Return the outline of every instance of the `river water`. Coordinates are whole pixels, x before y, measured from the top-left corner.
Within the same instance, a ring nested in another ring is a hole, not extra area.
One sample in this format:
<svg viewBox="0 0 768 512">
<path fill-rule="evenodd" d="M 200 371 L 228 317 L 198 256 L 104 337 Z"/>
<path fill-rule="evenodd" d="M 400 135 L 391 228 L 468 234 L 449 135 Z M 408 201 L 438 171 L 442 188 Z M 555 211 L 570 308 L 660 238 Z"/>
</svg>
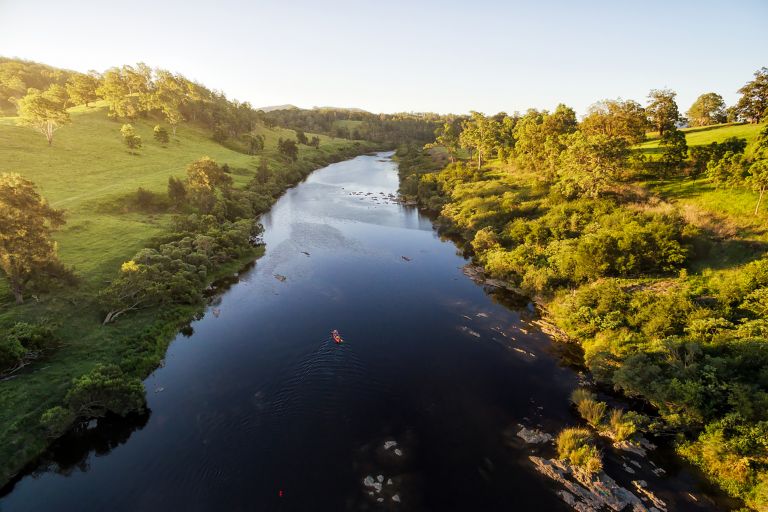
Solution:
<svg viewBox="0 0 768 512">
<path fill-rule="evenodd" d="M 492 510 L 568 510 L 549 481 L 535 472 L 527 457 L 533 450 L 514 435 L 522 425 L 552 432 L 579 422 L 568 406 L 568 395 L 578 383 L 577 373 L 562 362 L 561 350 L 530 324 L 531 307 L 508 308 L 461 273 L 466 262 L 454 244 L 437 236 L 428 217 L 391 200 L 398 187 L 396 165 L 387 152 L 329 165 L 286 193 L 262 220 L 267 253 L 215 298 L 202 316 L 172 342 L 164 364 L 145 381 L 150 414 L 125 420 L 105 419 L 61 440 L 36 469 L 19 479 L 0 501 L 1 511 L 196 511 Z M 674 464 L 657 483 L 657 492 L 673 510 L 706 510 L 700 483 L 687 468 Z M 606 468 L 616 470 L 619 458 L 609 453 Z M 624 483 L 636 477 L 617 471 L 611 474 Z M 330 336 L 338 328 L 345 341 L 337 345 Z"/>
</svg>

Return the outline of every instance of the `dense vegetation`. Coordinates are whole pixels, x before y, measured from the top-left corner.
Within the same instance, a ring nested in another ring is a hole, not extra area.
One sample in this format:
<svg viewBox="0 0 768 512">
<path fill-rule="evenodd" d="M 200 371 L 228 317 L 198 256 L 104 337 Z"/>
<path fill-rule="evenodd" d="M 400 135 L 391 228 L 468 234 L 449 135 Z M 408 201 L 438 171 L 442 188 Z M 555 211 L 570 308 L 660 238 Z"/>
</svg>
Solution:
<svg viewBox="0 0 768 512">
<path fill-rule="evenodd" d="M 332 139 L 322 134 L 297 132 L 261 122 L 261 113 L 174 74 L 140 65 L 110 69 L 103 74 L 76 74 L 29 62 L 0 60 L 1 100 L 20 116 L 0 118 L 0 329 L 0 480 L 2 484 L 74 423 L 111 414 L 128 414 L 144 410 L 143 378 L 161 362 L 169 341 L 205 304 L 204 290 L 217 278 L 231 274 L 260 254 L 258 215 L 268 210 L 278 196 L 314 169 L 379 147 L 369 142 Z"/>
<path fill-rule="evenodd" d="M 425 149 L 410 144 L 399 149 L 402 194 L 438 214 L 441 227 L 463 238 L 489 276 L 507 280 L 538 301 L 553 322 L 584 349 L 585 363 L 600 384 L 625 396 L 644 399 L 658 411 L 653 418 L 609 409 L 583 389 L 574 395 L 574 404 L 590 426 L 616 440 L 631 438 L 637 430 L 675 435 L 680 453 L 696 463 L 726 489 L 756 510 L 768 510 L 768 244 L 762 198 L 767 184 L 768 146 L 768 121 L 768 72 L 763 68 L 741 91 L 744 97 L 730 110 L 715 95 L 701 98 L 688 110 L 694 129 L 680 130 L 681 115 L 672 90 L 652 90 L 646 107 L 634 101 L 608 100 L 597 103 L 579 123 L 572 109 L 560 104 L 554 112 L 531 110 L 522 115 L 472 113 L 472 117 L 441 126 Z M 591 472 L 601 466 L 588 430 L 565 430 L 557 440 L 561 456 Z M 726 116 L 751 123 L 712 126 Z"/>
</svg>

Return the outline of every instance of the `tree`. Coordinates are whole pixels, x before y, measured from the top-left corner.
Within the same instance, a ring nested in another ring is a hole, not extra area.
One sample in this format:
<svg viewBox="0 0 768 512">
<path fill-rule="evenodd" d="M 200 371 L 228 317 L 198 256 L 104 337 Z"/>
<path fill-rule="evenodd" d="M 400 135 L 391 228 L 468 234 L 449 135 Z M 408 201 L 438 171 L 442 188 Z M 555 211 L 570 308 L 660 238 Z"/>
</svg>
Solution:
<svg viewBox="0 0 768 512">
<path fill-rule="evenodd" d="M 473 149 L 477 155 L 477 166 L 478 170 L 481 168 L 484 154 L 490 157 L 497 145 L 497 137 L 499 129 L 498 122 L 492 118 L 488 118 L 481 113 L 473 111 L 470 119 L 466 120 L 462 125 L 462 131 L 459 137 L 460 143 L 465 148 Z"/>
<path fill-rule="evenodd" d="M 285 156 L 290 160 L 295 162 L 298 158 L 298 147 L 295 140 L 291 139 L 285 139 L 280 138 L 277 147 L 278 151 L 281 155 Z"/>
<path fill-rule="evenodd" d="M 60 96 L 56 90 L 50 89 L 44 92 L 34 89 L 29 89 L 27 95 L 20 99 L 18 103 L 19 115 L 23 124 L 27 125 L 34 128 L 46 137 L 49 146 L 52 145 L 54 132 L 58 130 L 62 126 L 70 122 L 70 117 Z"/>
<path fill-rule="evenodd" d="M 552 115 L 546 111 L 530 110 L 518 120 L 514 128 L 514 153 L 517 164 L 521 167 L 537 174 L 540 179 L 546 182 L 554 180 L 557 176 L 557 168 L 560 155 L 567 146 L 566 141 L 569 135 L 576 130 L 577 123 L 573 109 L 561 104 Z"/>
<path fill-rule="evenodd" d="M 604 135 L 610 137 L 622 137 L 630 144 L 638 143 L 644 140 L 648 124 L 645 109 L 637 102 L 630 100 L 604 100 L 591 105 L 579 128 L 588 135 Z"/>
<path fill-rule="evenodd" d="M 559 179 L 558 188 L 567 197 L 598 197 L 613 186 L 620 176 L 626 164 L 629 153 L 629 147 L 626 141 L 620 137 L 610 137 L 603 135 L 585 135 L 582 131 L 578 131 L 568 137 L 567 142 L 567 147 L 561 155 L 558 169 Z"/>
<path fill-rule="evenodd" d="M 132 125 L 130 124 L 124 124 L 121 128 L 120 132 L 122 136 L 124 144 L 128 147 L 129 150 L 133 150 L 141 148 L 142 143 L 141 140 L 141 136 L 137 135 Z"/>
<path fill-rule="evenodd" d="M 179 123 L 185 120 L 181 111 L 187 100 L 186 94 L 187 88 L 186 83 L 186 79 L 179 75 L 175 75 L 165 70 L 158 70 L 156 73 L 156 78 L 153 84 L 153 107 L 160 109 L 163 113 L 168 123 L 171 127 L 173 136 L 176 136 L 176 130 Z"/>
<path fill-rule="evenodd" d="M 768 116 L 768 68 L 764 67 L 754 73 L 754 79 L 743 86 L 738 92 L 742 95 L 735 106 L 735 110 L 741 118 L 753 123 L 757 123 Z"/>
<path fill-rule="evenodd" d="M 265 184 L 268 180 L 270 176 L 270 172 L 266 158 L 262 157 L 260 160 L 259 166 L 256 173 L 256 178 L 259 184 Z"/>
<path fill-rule="evenodd" d="M 758 216 L 759 209 L 764 193 L 768 187 L 768 159 L 762 159 L 754 162 L 750 167 L 748 171 L 749 173 L 746 179 L 748 184 L 759 194 L 754 214 Z"/>
<path fill-rule="evenodd" d="M 301 130 L 297 130 L 295 131 L 296 135 L 296 139 L 299 144 L 308 145 L 308 140 L 306 134 Z"/>
<path fill-rule="evenodd" d="M 700 95 L 688 110 L 687 115 L 690 126 L 706 126 L 714 124 L 724 123 L 727 119 L 725 103 L 722 97 L 718 94 L 711 92 Z"/>
<path fill-rule="evenodd" d="M 166 129 L 160 125 L 156 125 L 153 130 L 153 135 L 156 141 L 164 145 L 169 142 L 169 135 Z"/>
<path fill-rule="evenodd" d="M 649 103 L 646 109 L 649 122 L 654 129 L 658 131 L 660 136 L 663 136 L 665 131 L 674 128 L 677 122 L 681 120 L 678 107 L 675 101 L 676 94 L 673 90 L 665 89 L 660 90 L 654 89 L 649 93 Z"/>
<path fill-rule="evenodd" d="M 249 148 L 249 152 L 252 156 L 260 152 L 264 149 L 264 145 L 265 141 L 264 136 L 260 134 L 250 134 L 246 136 Z"/>
<path fill-rule="evenodd" d="M 660 160 L 663 174 L 665 178 L 670 174 L 683 169 L 687 155 L 688 149 L 685 134 L 676 128 L 673 127 L 667 130 L 661 138 L 660 145 L 663 150 Z"/>
<path fill-rule="evenodd" d="M 723 185 L 734 186 L 741 184 L 744 177 L 744 170 L 745 164 L 743 154 L 728 151 L 718 160 L 713 159 L 708 162 L 707 167 L 707 175 L 714 183 L 718 188 Z"/>
<path fill-rule="evenodd" d="M 140 378 L 126 376 L 118 366 L 113 365 L 99 365 L 90 372 L 74 380 L 65 398 L 66 403 L 76 416 L 84 418 L 101 417 L 109 412 L 121 415 L 125 415 L 131 412 L 139 412 L 144 410 L 145 404 L 144 388 Z"/>
<path fill-rule="evenodd" d="M 447 122 L 435 130 L 435 142 L 427 144 L 424 148 L 444 147 L 448 153 L 451 162 L 455 162 L 456 156 L 460 147 L 460 137 L 461 129 L 457 122 Z"/>
<path fill-rule="evenodd" d="M 179 208 L 183 206 L 186 200 L 187 192 L 183 181 L 170 175 L 168 182 L 168 189 L 167 187 L 168 196 L 176 208 Z"/>
<path fill-rule="evenodd" d="M 131 89 L 131 85 L 121 69 L 117 68 L 111 68 L 104 73 L 102 80 L 97 90 L 97 94 L 107 101 L 109 109 L 109 116 L 118 118 L 129 119 L 135 119 L 142 111 L 139 101 L 138 95 L 132 93 Z"/>
<path fill-rule="evenodd" d="M 0 269 L 6 278 L 17 303 L 23 303 L 25 287 L 32 278 L 46 271 L 50 266 L 59 264 L 56 245 L 51 236 L 55 229 L 64 224 L 64 216 L 62 211 L 51 208 L 45 200 L 38 193 L 34 184 L 17 174 L 2 173 L 0 177 Z"/>
<path fill-rule="evenodd" d="M 70 78 L 66 85 L 66 89 L 69 96 L 73 103 L 77 105 L 82 104 L 88 107 L 90 102 L 95 101 L 98 97 L 96 92 L 99 85 L 99 78 L 96 72 L 92 71 L 87 74 L 77 73 Z"/>
<path fill-rule="evenodd" d="M 214 160 L 209 157 L 204 157 L 192 163 L 187 168 L 187 190 L 191 201 L 196 206 L 204 213 L 208 213 L 212 210 L 216 200 L 216 191 L 230 186 L 232 182 L 232 177 L 223 170 Z"/>
<path fill-rule="evenodd" d="M 310 146 L 316 148 L 314 149 L 319 149 L 320 143 L 320 138 L 317 136 L 313 136 L 310 141 L 309 144 Z"/>
</svg>

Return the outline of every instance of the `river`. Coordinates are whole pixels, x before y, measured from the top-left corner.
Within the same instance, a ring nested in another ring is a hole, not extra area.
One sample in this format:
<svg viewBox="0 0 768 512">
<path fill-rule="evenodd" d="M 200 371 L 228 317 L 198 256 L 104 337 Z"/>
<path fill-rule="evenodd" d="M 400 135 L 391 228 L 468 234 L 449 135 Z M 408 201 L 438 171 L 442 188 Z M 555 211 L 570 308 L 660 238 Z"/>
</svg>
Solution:
<svg viewBox="0 0 768 512">
<path fill-rule="evenodd" d="M 580 422 L 567 403 L 580 377 L 563 362 L 560 348 L 530 324 L 531 306 L 510 309 L 461 273 L 466 262 L 453 243 L 438 236 L 427 217 L 392 200 L 399 183 L 391 153 L 379 153 L 329 165 L 286 193 L 262 219 L 267 253 L 212 299 L 203 316 L 181 332 L 170 346 L 164 364 L 145 381 L 150 413 L 139 418 L 100 420 L 58 442 L 38 468 L 21 477 L 0 501 L 0 511 L 22 511 L 299 510 L 568 510 L 548 480 L 535 472 L 527 457 L 534 450 L 514 435 L 522 424 L 552 433 Z M 674 464 L 658 482 L 657 494 L 667 501 L 670 510 L 705 510 L 704 500 L 688 497 L 706 490 L 684 465 Z M 336 345 L 329 333 L 337 328 L 345 341 Z M 617 470 L 612 476 L 627 483 L 634 477 Z M 605 466 L 616 471 L 619 455 Z"/>
</svg>

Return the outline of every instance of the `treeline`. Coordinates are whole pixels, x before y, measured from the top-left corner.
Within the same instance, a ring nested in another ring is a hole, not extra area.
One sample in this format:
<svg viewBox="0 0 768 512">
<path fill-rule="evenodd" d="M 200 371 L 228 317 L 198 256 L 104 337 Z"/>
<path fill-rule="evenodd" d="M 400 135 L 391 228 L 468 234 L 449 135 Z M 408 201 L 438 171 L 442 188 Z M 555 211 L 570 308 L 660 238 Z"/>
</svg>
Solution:
<svg viewBox="0 0 768 512">
<path fill-rule="evenodd" d="M 642 186 L 642 180 L 678 175 L 696 177 L 699 168 L 718 184 L 755 187 L 758 205 L 768 179 L 768 125 L 748 152 L 745 140 L 733 139 L 688 151 L 684 134 L 677 129 L 681 118 L 672 91 L 652 91 L 646 107 L 632 101 L 614 100 L 597 103 L 579 123 L 572 109 L 562 105 L 553 112 L 531 110 L 522 115 L 473 116 L 442 125 L 425 150 L 414 145 L 400 147 L 401 194 L 440 214 L 437 223 L 464 240 L 488 275 L 508 281 L 544 304 L 555 325 L 584 348 L 585 363 L 596 380 L 605 387 L 653 404 L 656 415 L 613 412 L 607 422 L 605 404 L 584 396 L 573 399 L 580 412 L 598 432 L 612 432 L 612 436 L 631 439 L 638 432 L 674 435 L 680 452 L 699 465 L 726 489 L 760 511 L 768 506 L 768 258 L 758 251 L 753 262 L 724 271 L 689 274 L 695 264 L 706 264 L 712 249 L 723 242 L 691 222 L 673 205 L 654 197 Z M 557 444 L 562 457 L 594 470 L 600 466 L 586 432 L 565 432 Z M 749 104 L 764 108 L 760 117 L 764 122 L 768 88 L 763 69 L 744 88 L 752 94 Z M 657 158 L 647 158 L 632 148 L 650 128 L 661 133 L 661 150 Z M 436 158 L 454 161 L 435 171 Z"/>
<path fill-rule="evenodd" d="M 396 143 L 413 142 L 423 144 L 432 140 L 434 131 L 444 120 L 455 116 L 441 116 L 437 114 L 427 113 L 374 114 L 358 110 L 340 109 L 316 109 L 308 110 L 293 108 L 269 111 L 263 115 L 267 125 L 277 125 L 297 130 L 319 133 L 334 137 L 359 140 Z"/>
</svg>

